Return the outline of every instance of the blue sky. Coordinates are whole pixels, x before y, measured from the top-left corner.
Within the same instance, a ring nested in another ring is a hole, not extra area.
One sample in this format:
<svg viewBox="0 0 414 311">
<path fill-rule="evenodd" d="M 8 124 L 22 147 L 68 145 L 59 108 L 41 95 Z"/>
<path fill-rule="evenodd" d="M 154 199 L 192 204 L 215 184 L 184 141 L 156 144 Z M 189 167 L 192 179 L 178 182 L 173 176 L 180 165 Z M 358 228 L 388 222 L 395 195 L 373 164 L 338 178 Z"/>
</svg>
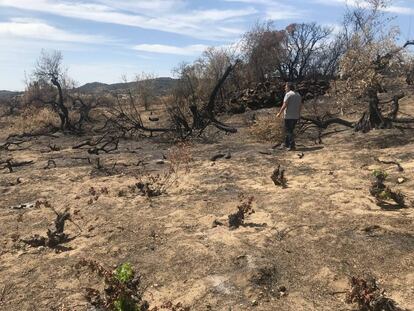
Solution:
<svg viewBox="0 0 414 311">
<path fill-rule="evenodd" d="M 293 22 L 316 22 L 334 27 L 340 23 L 347 3 L 352 6 L 352 0 L 293 0 L 289 1 L 273 0 L 197 0 L 0 0 L 0 89 L 23 90 L 25 72 L 30 74 L 42 48 L 49 50 L 57 49 L 62 51 L 64 56 L 64 64 L 68 67 L 70 76 L 80 84 L 96 81 L 111 83 L 119 82 L 124 74 L 131 80 L 135 74 L 146 72 L 161 76 L 172 76 L 172 69 L 183 61 L 190 62 L 197 58 L 207 46 L 225 46 L 237 42 L 241 35 L 257 22 L 269 19 L 274 20 L 275 27 L 282 28 Z M 393 1 L 387 9 L 390 15 L 396 18 L 391 22 L 401 27 L 401 40 L 414 39 L 414 0 Z"/>
</svg>

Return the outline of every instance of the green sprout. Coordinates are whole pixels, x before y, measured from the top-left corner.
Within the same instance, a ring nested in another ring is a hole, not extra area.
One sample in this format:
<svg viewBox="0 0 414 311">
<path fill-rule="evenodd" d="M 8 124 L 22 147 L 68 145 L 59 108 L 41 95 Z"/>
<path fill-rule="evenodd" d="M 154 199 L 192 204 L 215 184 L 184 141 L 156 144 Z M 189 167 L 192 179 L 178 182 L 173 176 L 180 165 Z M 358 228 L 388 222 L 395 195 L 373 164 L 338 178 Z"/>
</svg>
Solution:
<svg viewBox="0 0 414 311">
<path fill-rule="evenodd" d="M 114 307 L 115 311 L 137 311 L 139 310 L 138 306 L 135 302 L 130 299 L 123 297 L 121 297 L 114 302 Z"/>
<path fill-rule="evenodd" d="M 131 281 L 134 278 L 135 274 L 131 264 L 129 263 L 124 263 L 118 267 L 115 272 L 115 278 L 122 283 L 127 283 Z"/>
<path fill-rule="evenodd" d="M 389 191 L 385 190 L 381 192 L 380 192 L 378 196 L 380 199 L 385 200 L 390 199 L 390 195 Z"/>
<path fill-rule="evenodd" d="M 379 178 L 385 180 L 388 175 L 386 172 L 379 170 L 374 170 L 372 173 L 373 176 L 377 178 Z"/>
</svg>

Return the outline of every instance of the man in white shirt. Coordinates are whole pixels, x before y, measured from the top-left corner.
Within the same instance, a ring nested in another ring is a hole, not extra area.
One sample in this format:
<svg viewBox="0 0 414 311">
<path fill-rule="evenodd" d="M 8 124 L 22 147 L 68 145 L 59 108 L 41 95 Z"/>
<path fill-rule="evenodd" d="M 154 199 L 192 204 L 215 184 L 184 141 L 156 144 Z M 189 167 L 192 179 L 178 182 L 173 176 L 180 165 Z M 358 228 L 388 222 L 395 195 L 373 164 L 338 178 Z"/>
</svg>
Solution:
<svg viewBox="0 0 414 311">
<path fill-rule="evenodd" d="M 285 95 L 282 107 L 276 116 L 279 117 L 284 113 L 284 119 L 286 135 L 284 147 L 291 151 L 295 150 L 294 131 L 295 127 L 297 123 L 300 118 L 302 107 L 302 99 L 299 93 L 295 92 L 295 88 L 293 83 L 288 82 L 285 86 L 286 95 Z"/>
</svg>

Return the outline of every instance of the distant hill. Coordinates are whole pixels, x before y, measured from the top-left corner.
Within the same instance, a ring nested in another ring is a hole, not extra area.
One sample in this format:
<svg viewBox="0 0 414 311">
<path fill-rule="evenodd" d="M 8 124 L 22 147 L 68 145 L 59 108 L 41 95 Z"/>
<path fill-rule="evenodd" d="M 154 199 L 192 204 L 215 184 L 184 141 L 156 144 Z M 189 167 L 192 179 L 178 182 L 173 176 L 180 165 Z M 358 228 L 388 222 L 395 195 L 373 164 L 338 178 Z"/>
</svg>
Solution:
<svg viewBox="0 0 414 311">
<path fill-rule="evenodd" d="M 80 92 L 91 94 L 96 94 L 104 92 L 122 91 L 130 89 L 132 90 L 137 87 L 135 82 L 108 84 L 97 82 L 91 82 L 93 83 L 88 83 L 76 89 Z M 165 95 L 169 93 L 176 84 L 178 80 L 173 78 L 165 77 L 153 79 L 154 83 L 154 88 L 157 96 L 161 95 Z"/>
<path fill-rule="evenodd" d="M 108 84 L 97 82 L 92 82 L 79 87 L 76 90 L 82 93 L 91 94 L 96 94 L 110 92 L 121 92 L 130 89 L 132 90 L 136 88 L 136 82 L 135 82 Z M 153 79 L 154 83 L 155 95 L 160 96 L 168 94 L 173 88 L 176 84 L 178 80 L 173 78 L 165 77 L 162 77 Z M 23 92 L 10 91 L 6 90 L 0 90 L 0 100 L 8 100 L 14 96 L 23 94 Z"/>
<path fill-rule="evenodd" d="M 0 100 L 4 100 L 7 99 L 5 100 L 12 98 L 14 96 L 19 95 L 24 93 L 22 92 L 10 91 L 4 90 L 0 90 Z"/>
</svg>

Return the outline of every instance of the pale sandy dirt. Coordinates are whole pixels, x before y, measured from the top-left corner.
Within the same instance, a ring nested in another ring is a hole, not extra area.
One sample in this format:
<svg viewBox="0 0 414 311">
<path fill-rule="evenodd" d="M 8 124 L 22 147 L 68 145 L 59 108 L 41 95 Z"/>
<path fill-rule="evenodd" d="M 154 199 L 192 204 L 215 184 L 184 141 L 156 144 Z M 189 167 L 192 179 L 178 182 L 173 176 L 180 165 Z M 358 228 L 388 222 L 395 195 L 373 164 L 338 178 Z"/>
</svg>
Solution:
<svg viewBox="0 0 414 311">
<path fill-rule="evenodd" d="M 142 171 L 135 166 L 119 167 L 119 174 L 108 176 L 94 172 L 92 166 L 85 161 L 71 158 L 88 155 L 85 150 L 72 150 L 71 146 L 82 139 L 65 136 L 54 138 L 45 137 L 33 139 L 28 150 L 2 153 L 2 157 L 12 156 L 20 160 L 34 160 L 34 165 L 17 169 L 14 173 L 0 172 L 0 294 L 5 285 L 12 290 L 5 292 L 0 310 L 50 310 L 54 307 L 65 306 L 67 310 L 87 310 L 84 287 L 102 288 L 100 280 L 85 269 L 75 267 L 80 258 L 94 259 L 111 269 L 122 262 L 130 261 L 143 278 L 144 295 L 153 307 L 165 301 L 181 302 L 195 310 L 353 310 L 353 306 L 345 304 L 343 291 L 349 289 L 348 278 L 352 275 L 373 274 L 389 296 L 405 308 L 414 309 L 414 208 L 384 210 L 377 206 L 369 191 L 372 169 L 382 169 L 389 173 L 388 184 L 406 194 L 408 202 L 414 198 L 414 131 L 402 133 L 398 130 L 378 130 L 365 134 L 348 131 L 330 136 L 319 146 L 308 140 L 299 139 L 298 152 L 273 151 L 269 156 L 258 152 L 270 150 L 270 144 L 256 142 L 249 136 L 244 124 L 247 117 L 240 114 L 229 119 L 241 129 L 236 135 L 222 136 L 212 143 L 193 143 L 190 148 L 193 160 L 188 163 L 189 171 L 180 173 L 177 181 L 165 194 L 150 200 L 129 192 L 128 186 L 135 184 Z M 58 210 L 70 209 L 73 220 L 82 230 L 72 223 L 67 222 L 67 232 L 76 238 L 64 246 L 71 249 L 60 253 L 44 248 L 31 248 L 18 241 L 36 233 L 44 235 L 54 218 L 53 211 L 44 207 L 13 211 L 9 206 L 47 199 Z M 171 146 L 167 144 L 146 140 L 140 142 L 122 141 L 118 152 L 100 156 L 104 164 L 114 162 L 132 164 L 142 160 L 148 163 L 146 171 L 163 171 L 169 164 L 155 164 Z M 247 217 L 245 225 L 235 230 L 228 230 L 227 215 L 236 212 L 240 194 L 254 196 L 254 214 Z M 279 163 L 285 168 L 288 181 L 288 189 L 276 188 L 269 176 Z M 107 187 L 109 191 L 90 204 L 89 188 Z M 398 160 L 405 172 L 398 172 L 395 166 L 377 163 L 376 158 Z M 208 159 L 218 151 L 231 152 L 231 159 L 220 159 L 213 163 Z M 49 142 L 62 147 L 61 151 L 44 153 Z M 57 168 L 43 169 L 50 158 L 56 159 Z M 287 297 L 279 297 L 277 289 L 284 285 L 288 291 Z M 413 114 L 412 102 L 404 101 L 403 110 Z M 398 177 L 405 177 L 407 181 L 398 186 L 396 182 Z M 223 222 L 224 226 L 212 227 L 214 219 Z M 22 182 L 11 187 L 19 176 Z M 302 152 L 305 156 L 300 160 L 297 154 Z M 119 191 L 125 191 L 127 195 L 119 196 Z"/>
</svg>

